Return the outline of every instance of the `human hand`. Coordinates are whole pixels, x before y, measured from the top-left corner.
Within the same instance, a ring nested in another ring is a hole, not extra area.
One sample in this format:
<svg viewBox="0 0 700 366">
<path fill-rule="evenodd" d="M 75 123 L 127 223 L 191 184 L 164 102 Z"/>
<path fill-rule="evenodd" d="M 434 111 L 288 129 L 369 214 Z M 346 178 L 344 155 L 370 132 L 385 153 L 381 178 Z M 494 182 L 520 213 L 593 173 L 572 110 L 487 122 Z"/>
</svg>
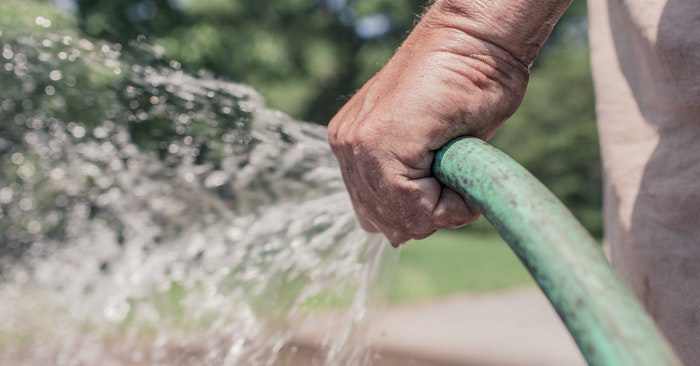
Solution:
<svg viewBox="0 0 700 366">
<path fill-rule="evenodd" d="M 440 184 L 430 173 L 434 152 L 452 139 L 466 134 L 488 140 L 521 103 L 528 80 L 530 60 L 514 56 L 527 53 L 506 49 L 483 38 L 480 32 L 470 32 L 463 18 L 438 2 L 427 13 L 388 63 L 356 93 L 331 121 L 328 128 L 329 143 L 338 161 L 360 223 L 365 230 L 383 233 L 395 247 L 410 239 L 421 239 L 441 228 L 456 228 L 470 223 L 478 217 L 478 210 L 453 190 Z"/>
</svg>

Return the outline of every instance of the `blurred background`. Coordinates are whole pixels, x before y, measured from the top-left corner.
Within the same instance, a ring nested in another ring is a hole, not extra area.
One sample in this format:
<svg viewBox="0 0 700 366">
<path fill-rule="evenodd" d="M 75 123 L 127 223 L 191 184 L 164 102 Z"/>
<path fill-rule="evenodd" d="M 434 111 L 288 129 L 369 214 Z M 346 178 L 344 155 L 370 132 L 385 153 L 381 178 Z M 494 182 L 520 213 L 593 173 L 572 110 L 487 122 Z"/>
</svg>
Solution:
<svg viewBox="0 0 700 366">
<path fill-rule="evenodd" d="M 217 78 L 248 84 L 262 94 L 268 105 L 299 119 L 325 125 L 346 100 L 387 61 L 417 20 L 427 3 L 417 0 L 31 0 L 3 9 L 4 25 L 34 9 L 57 11 L 64 15 L 54 19 L 54 27 L 73 29 L 86 37 L 118 43 L 124 56 L 137 58 L 142 49 L 136 40 L 156 45 L 156 51 L 180 63 L 176 66 L 192 73 L 206 72 Z M 602 235 L 600 162 L 595 121 L 595 111 L 588 57 L 586 3 L 582 0 L 575 0 L 546 44 L 533 68 L 530 84 L 523 105 L 492 141 L 544 182 L 573 212 L 578 219 L 598 238 Z M 494 231 L 483 218 L 470 228 L 439 233 L 419 243 L 411 243 L 404 247 L 390 291 L 391 304 L 408 304 L 439 299 L 461 293 L 484 294 L 532 284 L 529 275 Z M 89 104 L 75 104 L 84 108 L 71 113 L 89 113 Z"/>
</svg>

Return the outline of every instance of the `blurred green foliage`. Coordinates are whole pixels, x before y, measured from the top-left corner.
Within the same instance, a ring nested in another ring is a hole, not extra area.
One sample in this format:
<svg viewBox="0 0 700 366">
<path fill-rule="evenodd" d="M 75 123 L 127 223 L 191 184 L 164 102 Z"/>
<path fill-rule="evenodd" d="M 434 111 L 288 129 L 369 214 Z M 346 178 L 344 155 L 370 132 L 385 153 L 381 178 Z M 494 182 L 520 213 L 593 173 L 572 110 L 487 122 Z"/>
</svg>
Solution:
<svg viewBox="0 0 700 366">
<path fill-rule="evenodd" d="M 410 30 L 428 2 L 421 0 L 286 0 L 43 0 L 65 5 L 77 14 L 77 25 L 85 34 L 123 44 L 123 54 L 136 53 L 140 50 L 130 46 L 137 37 L 162 46 L 167 57 L 181 61 L 184 69 L 192 71 L 204 69 L 219 77 L 252 85 L 265 96 L 269 104 L 298 118 L 326 123 L 355 90 L 385 63 Z M 602 234 L 600 164 L 594 114 L 594 103 L 586 45 L 586 5 L 584 0 L 576 0 L 553 33 L 533 69 L 531 82 L 524 104 L 493 141 L 537 176 L 562 199 L 595 235 Z"/>
<path fill-rule="evenodd" d="M 327 121 L 349 96 L 387 60 L 406 33 L 412 26 L 424 2 L 420 0 L 399 1 L 387 0 L 357 1 L 327 0 L 77 0 L 81 28 L 88 34 L 125 44 L 140 34 L 146 35 L 150 41 L 163 45 L 170 56 L 181 61 L 189 69 L 206 69 L 221 77 L 250 84 L 266 96 L 270 105 L 300 118 L 321 122 Z"/>
<path fill-rule="evenodd" d="M 534 282 L 525 268 L 503 240 L 494 232 L 480 232 L 462 233 L 452 230 L 444 230 L 424 240 L 411 242 L 402 249 L 401 258 L 397 265 L 395 277 L 391 285 L 390 302 L 415 302 L 423 300 L 443 297 L 459 293 L 482 293 L 524 286 L 532 286 Z"/>
<path fill-rule="evenodd" d="M 162 45 L 170 56 L 181 61 L 189 69 L 205 69 L 223 78 L 250 84 L 266 96 L 269 104 L 299 118 L 324 123 L 337 111 L 344 101 L 388 60 L 429 3 L 425 0 L 153 0 L 74 0 L 77 4 L 80 26 L 86 34 L 126 45 L 139 35 L 144 35 L 152 42 Z M 568 26 L 560 27 L 550 39 L 550 43 L 567 43 L 585 19 L 585 1 L 577 0 L 562 21 Z"/>
</svg>

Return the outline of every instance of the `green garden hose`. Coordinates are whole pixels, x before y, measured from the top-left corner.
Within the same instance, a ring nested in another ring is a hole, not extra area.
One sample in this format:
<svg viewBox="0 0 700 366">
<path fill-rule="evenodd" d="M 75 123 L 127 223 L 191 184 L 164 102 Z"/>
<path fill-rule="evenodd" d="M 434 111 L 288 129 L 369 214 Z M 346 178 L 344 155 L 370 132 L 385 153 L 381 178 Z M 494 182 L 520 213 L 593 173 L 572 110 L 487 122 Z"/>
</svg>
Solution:
<svg viewBox="0 0 700 366">
<path fill-rule="evenodd" d="M 445 146 L 437 153 L 433 167 L 436 177 L 444 184 L 456 190 L 475 203 L 528 269 L 557 311 L 571 333 L 590 366 L 677 366 L 681 365 L 668 344 L 637 300 L 609 265 L 599 245 L 559 200 L 540 182 L 525 169 L 501 151 L 476 138 L 465 137 L 453 141 Z"/>
</svg>

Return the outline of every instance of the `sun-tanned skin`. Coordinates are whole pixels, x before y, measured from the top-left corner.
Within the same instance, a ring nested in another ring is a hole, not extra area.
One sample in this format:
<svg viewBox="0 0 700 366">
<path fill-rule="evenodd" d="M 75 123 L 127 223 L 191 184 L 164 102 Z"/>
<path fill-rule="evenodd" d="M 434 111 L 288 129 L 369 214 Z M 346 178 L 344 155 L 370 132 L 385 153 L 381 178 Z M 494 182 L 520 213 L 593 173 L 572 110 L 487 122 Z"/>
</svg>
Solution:
<svg viewBox="0 0 700 366">
<path fill-rule="evenodd" d="M 343 177 L 362 227 L 368 231 L 382 232 L 395 247 L 410 239 L 424 238 L 441 228 L 454 228 L 469 224 L 478 217 L 478 210 L 454 191 L 441 185 L 431 174 L 433 152 L 454 138 L 467 135 L 489 140 L 500 126 L 520 105 L 527 85 L 530 67 L 543 43 L 571 0 L 438 0 L 429 9 L 388 63 L 354 95 L 330 122 L 328 132 L 331 147 L 340 164 Z"/>
</svg>

